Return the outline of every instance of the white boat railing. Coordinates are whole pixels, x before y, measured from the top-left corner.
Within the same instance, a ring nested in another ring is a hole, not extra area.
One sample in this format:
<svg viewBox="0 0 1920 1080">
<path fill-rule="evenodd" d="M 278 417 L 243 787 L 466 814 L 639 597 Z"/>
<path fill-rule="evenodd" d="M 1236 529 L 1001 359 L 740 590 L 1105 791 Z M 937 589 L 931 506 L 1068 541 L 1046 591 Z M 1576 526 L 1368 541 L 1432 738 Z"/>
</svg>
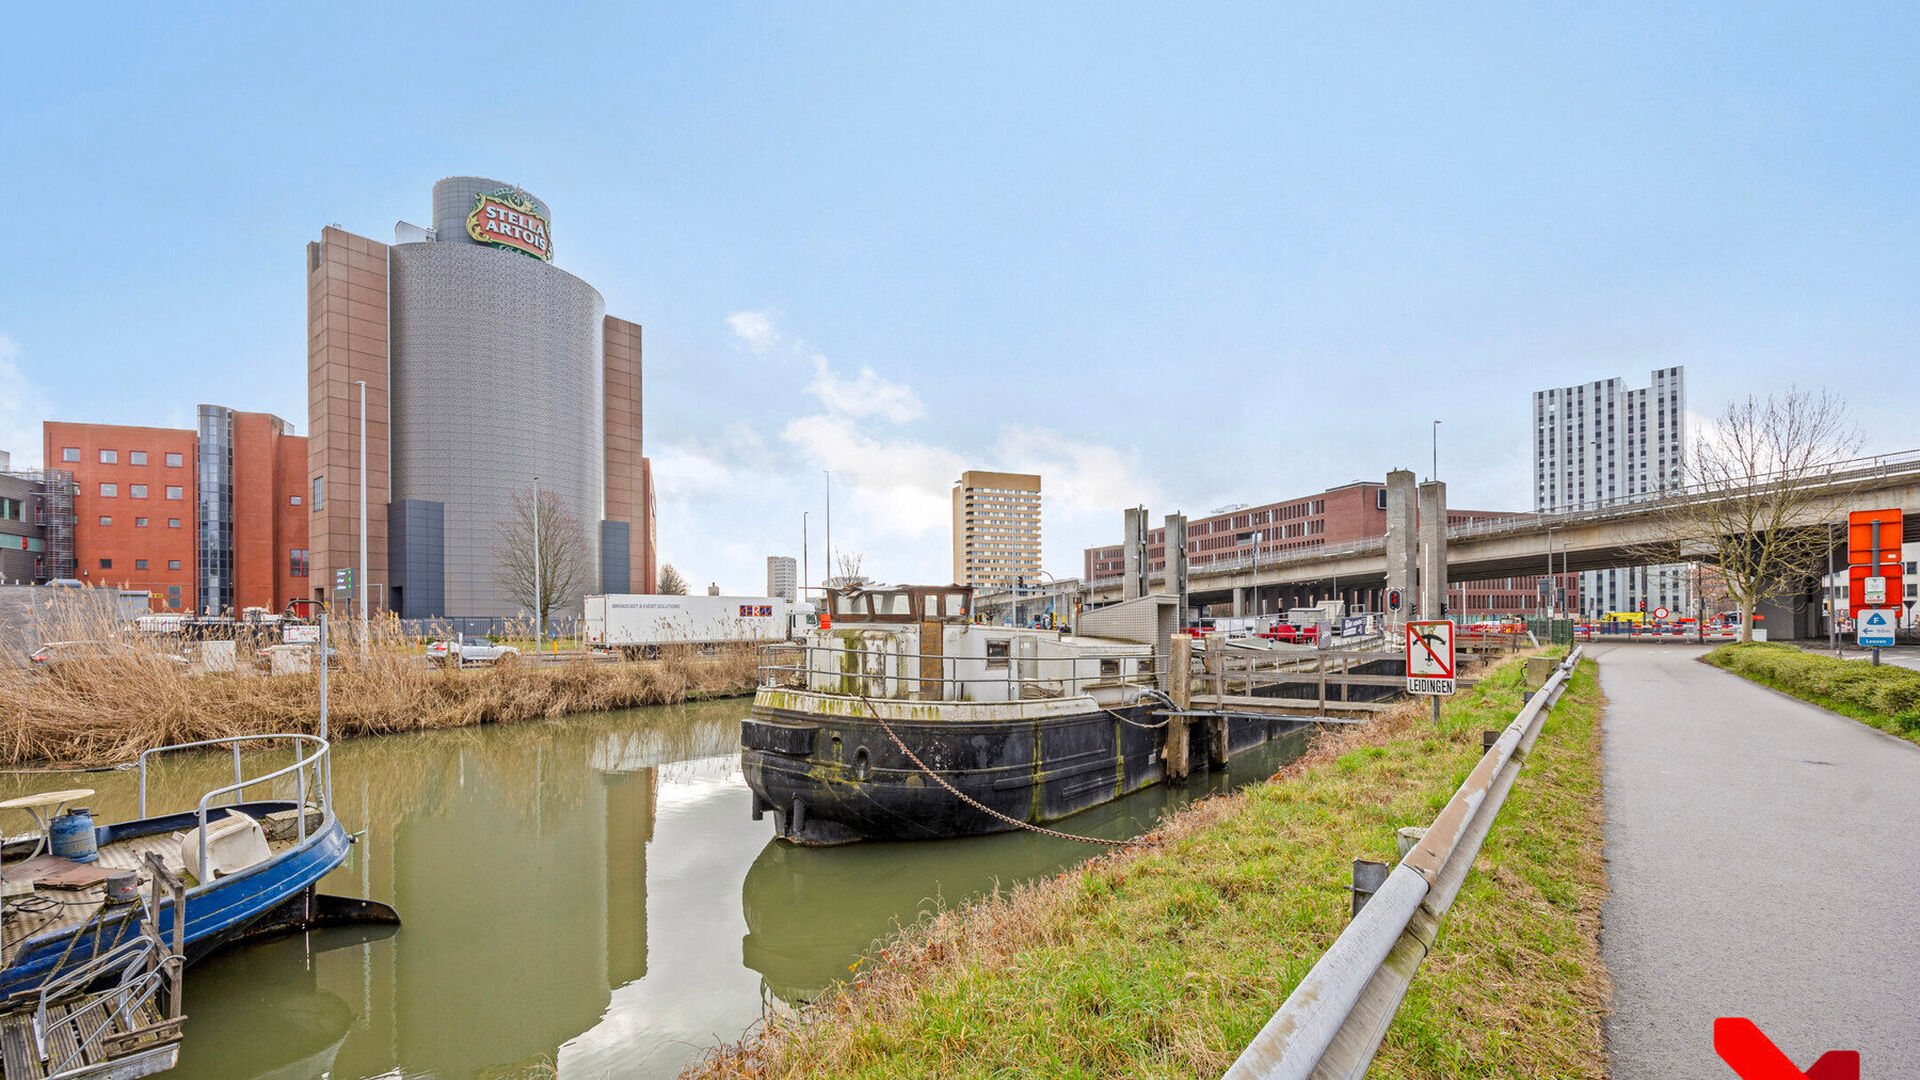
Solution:
<svg viewBox="0 0 1920 1080">
<path fill-rule="evenodd" d="M 1031 686 L 1042 698 L 1081 693 L 1096 687 L 1157 687 L 1168 657 L 1149 653 L 1021 656 L 1010 640 L 1007 656 L 984 657 L 788 643 L 760 647 L 758 665 L 759 687 L 807 688 L 815 675 L 827 679 L 854 679 L 862 688 L 877 683 L 883 689 L 888 681 L 912 687 L 915 694 L 924 695 L 931 684 L 944 698 L 948 684 L 964 695 L 967 687 L 977 685 L 1004 687 L 1009 703 L 1025 700 L 1024 691 Z M 982 665 L 985 675 L 963 676 L 957 670 L 962 662 Z M 925 675 L 922 662 L 929 659 L 941 662 L 939 676 Z M 847 657 L 856 657 L 853 670 L 840 670 Z M 1119 662 L 1133 660 L 1136 669 L 1128 673 Z M 1115 662 L 1115 671 L 1107 673 L 1101 662 Z M 866 695 L 885 698 L 893 695 L 877 693 Z M 817 654 L 826 662 L 815 665 Z"/>
<path fill-rule="evenodd" d="M 148 768 L 150 759 L 161 754 L 229 745 L 232 750 L 235 782 L 202 793 L 196 806 L 200 868 L 207 868 L 207 814 L 213 800 L 224 795 L 237 793 L 291 775 L 296 778 L 296 834 L 298 843 L 305 843 L 309 791 L 318 794 L 317 806 L 324 818 L 331 816 L 330 742 L 318 736 L 294 733 L 233 736 L 153 748 L 143 751 L 138 759 L 139 787 L 139 817 L 148 818 Z M 287 740 L 293 744 L 295 759 L 293 763 L 262 775 L 250 777 L 246 775 L 241 751 L 243 743 L 267 743 Z"/>
</svg>

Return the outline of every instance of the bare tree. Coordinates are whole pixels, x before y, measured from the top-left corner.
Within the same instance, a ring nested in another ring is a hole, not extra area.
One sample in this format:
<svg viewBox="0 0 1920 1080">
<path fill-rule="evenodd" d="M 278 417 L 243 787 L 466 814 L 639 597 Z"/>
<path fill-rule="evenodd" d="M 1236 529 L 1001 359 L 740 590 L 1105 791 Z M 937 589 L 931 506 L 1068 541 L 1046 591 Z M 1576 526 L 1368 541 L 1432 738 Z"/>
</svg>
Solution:
<svg viewBox="0 0 1920 1080">
<path fill-rule="evenodd" d="M 672 564 L 664 564 L 660 569 L 657 586 L 661 595 L 688 595 L 688 587 L 684 579 Z"/>
<path fill-rule="evenodd" d="M 1851 421 L 1844 402 L 1825 393 L 1795 387 L 1780 395 L 1734 401 L 1698 436 L 1685 469 L 1688 491 L 1659 508 L 1644 553 L 1667 562 L 1676 557 L 1709 563 L 1726 597 L 1742 614 L 1741 642 L 1751 642 L 1754 611 L 1765 601 L 1786 595 L 1800 583 L 1824 571 L 1832 497 L 1843 483 L 1844 464 L 1857 453 L 1862 437 Z"/>
<path fill-rule="evenodd" d="M 836 560 L 839 572 L 835 580 L 843 587 L 849 587 L 860 582 L 862 578 L 861 571 L 864 559 L 863 553 L 843 551 L 836 552 Z"/>
<path fill-rule="evenodd" d="M 497 582 L 515 602 L 535 611 L 544 626 L 554 608 L 573 604 L 587 580 L 587 544 L 581 525 L 564 507 L 557 493 L 542 489 L 536 498 L 533 492 L 514 492 L 509 511 L 493 550 Z"/>
</svg>

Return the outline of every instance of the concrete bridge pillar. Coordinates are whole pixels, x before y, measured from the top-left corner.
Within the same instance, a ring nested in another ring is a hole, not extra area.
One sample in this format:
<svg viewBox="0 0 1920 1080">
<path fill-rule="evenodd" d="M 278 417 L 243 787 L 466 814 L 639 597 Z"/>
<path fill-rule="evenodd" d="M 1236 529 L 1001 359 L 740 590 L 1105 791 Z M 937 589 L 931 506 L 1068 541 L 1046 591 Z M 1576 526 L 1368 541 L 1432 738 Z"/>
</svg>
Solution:
<svg viewBox="0 0 1920 1080">
<path fill-rule="evenodd" d="M 1137 599 L 1145 595 L 1148 563 L 1146 557 L 1147 512 L 1143 506 L 1125 510 L 1124 561 L 1122 585 L 1122 600 Z"/>
<path fill-rule="evenodd" d="M 1445 483 L 1437 480 L 1418 485 L 1418 551 L 1420 582 L 1419 618 L 1423 620 L 1440 620 L 1447 592 L 1446 526 L 1447 520 Z"/>
<path fill-rule="evenodd" d="M 1403 622 L 1414 602 L 1415 562 L 1416 475 L 1410 470 L 1396 470 L 1388 473 L 1386 480 L 1387 511 L 1385 547 L 1386 557 L 1386 588 L 1399 590 L 1404 599 L 1402 611 L 1388 614 L 1389 620 Z"/>
<path fill-rule="evenodd" d="M 1177 598 L 1177 626 L 1183 629 L 1189 624 L 1189 571 L 1187 555 L 1187 520 L 1183 514 L 1170 514 L 1165 516 L 1165 588 L 1167 593 Z"/>
<path fill-rule="evenodd" d="M 1246 610 L 1246 590 L 1241 587 L 1234 587 L 1232 591 L 1232 613 L 1235 618 L 1242 617 L 1248 614 Z"/>
</svg>

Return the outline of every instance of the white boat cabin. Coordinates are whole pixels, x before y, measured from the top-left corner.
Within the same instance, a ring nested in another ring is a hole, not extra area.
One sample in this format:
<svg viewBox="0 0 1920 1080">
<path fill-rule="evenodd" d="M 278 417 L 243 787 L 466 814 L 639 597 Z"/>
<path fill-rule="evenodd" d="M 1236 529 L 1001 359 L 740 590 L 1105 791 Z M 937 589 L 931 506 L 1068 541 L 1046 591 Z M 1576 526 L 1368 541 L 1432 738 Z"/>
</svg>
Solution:
<svg viewBox="0 0 1920 1080">
<path fill-rule="evenodd" d="M 1157 685 L 1155 657 L 1149 644 L 1077 636 L 1068 632 L 981 624 L 973 622 L 971 589 L 960 586 L 831 590 L 821 627 L 806 637 L 802 662 L 786 682 L 817 693 L 899 700 L 985 703 L 1087 696 L 1104 705 L 1129 703 L 1143 688 Z"/>
</svg>

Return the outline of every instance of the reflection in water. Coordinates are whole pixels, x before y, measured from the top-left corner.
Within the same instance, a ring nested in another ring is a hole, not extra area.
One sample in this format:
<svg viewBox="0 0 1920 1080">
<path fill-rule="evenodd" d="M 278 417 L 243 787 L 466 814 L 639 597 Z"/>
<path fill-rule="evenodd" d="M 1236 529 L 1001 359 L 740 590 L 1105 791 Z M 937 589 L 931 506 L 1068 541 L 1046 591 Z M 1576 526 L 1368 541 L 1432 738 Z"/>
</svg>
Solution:
<svg viewBox="0 0 1920 1080">
<path fill-rule="evenodd" d="M 750 819 L 750 797 L 738 773 L 738 721 L 746 702 L 724 701 L 528 724 L 347 741 L 335 748 L 335 806 L 349 831 L 365 831 L 346 864 L 323 883 L 324 891 L 391 902 L 405 920 L 398 932 L 373 940 L 351 928 L 321 930 L 217 955 L 192 970 L 187 987 L 188 1026 L 177 1077 L 240 1080 L 417 1076 L 494 1079 L 552 1063 L 564 1077 L 669 1076 L 716 1040 L 739 1034 L 769 1006 L 817 995 L 879 936 L 933 906 L 1058 870 L 1094 852 L 1086 845 L 1020 833 L 944 842 L 801 849 L 770 840 L 770 825 Z M 1182 793 L 1157 788 L 1069 819 L 1075 832 L 1115 837 L 1141 832 L 1172 802 L 1266 773 L 1299 750 L 1299 738 L 1247 753 L 1228 775 L 1207 776 Z M 232 758 L 218 754 L 168 760 L 154 772 L 149 802 L 155 811 L 191 806 L 200 792 L 231 780 Z M 136 811 L 131 773 L 88 776 L 96 815 L 118 820 Z M 65 783 L 28 776 L 0 778 L 0 798 Z"/>
</svg>

